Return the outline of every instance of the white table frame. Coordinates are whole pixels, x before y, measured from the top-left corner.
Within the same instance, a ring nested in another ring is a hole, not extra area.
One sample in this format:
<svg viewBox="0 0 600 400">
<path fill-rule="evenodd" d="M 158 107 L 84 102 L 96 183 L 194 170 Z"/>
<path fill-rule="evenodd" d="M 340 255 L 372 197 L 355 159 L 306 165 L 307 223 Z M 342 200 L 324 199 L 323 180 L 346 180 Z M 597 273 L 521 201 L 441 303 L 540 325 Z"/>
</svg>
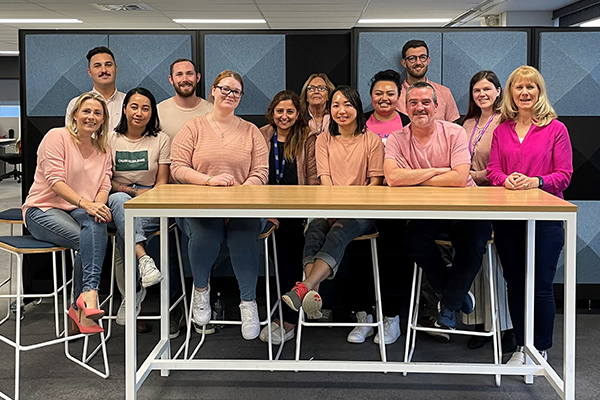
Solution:
<svg viewBox="0 0 600 400">
<path fill-rule="evenodd" d="M 126 293 L 126 298 L 134 298 L 136 276 L 135 272 L 134 233 L 133 218 L 147 216 L 160 217 L 160 231 L 168 232 L 168 217 L 253 218 L 265 217 L 284 218 L 318 218 L 425 219 L 474 220 L 527 220 L 525 343 L 528 365 L 514 366 L 479 363 L 456 363 L 353 361 L 267 360 L 172 360 L 169 333 L 169 268 L 162 268 L 163 279 L 161 283 L 161 339 L 137 370 L 137 338 L 133 302 L 127 302 L 125 332 L 125 380 L 126 400 L 136 400 L 138 390 L 152 370 L 161 370 L 161 376 L 168 376 L 171 370 L 253 370 L 278 371 L 390 372 L 507 375 L 526 375 L 526 383 L 533 383 L 533 375 L 544 376 L 563 400 L 575 400 L 575 341 L 576 307 L 576 212 L 473 211 L 382 210 L 306 209 L 225 209 L 125 208 L 125 247 Z M 564 221 L 565 236 L 564 257 L 564 323 L 563 378 L 542 358 L 534 345 L 533 332 L 535 221 L 556 220 Z M 160 235 L 161 265 L 168 265 L 168 235 Z"/>
</svg>

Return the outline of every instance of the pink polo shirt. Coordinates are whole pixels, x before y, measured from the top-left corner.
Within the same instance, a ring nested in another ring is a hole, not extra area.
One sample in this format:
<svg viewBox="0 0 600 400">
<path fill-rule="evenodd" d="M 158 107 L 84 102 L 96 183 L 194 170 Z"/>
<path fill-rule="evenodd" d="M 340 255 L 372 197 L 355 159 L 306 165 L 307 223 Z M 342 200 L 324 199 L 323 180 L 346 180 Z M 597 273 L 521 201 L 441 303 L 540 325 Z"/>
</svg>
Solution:
<svg viewBox="0 0 600 400">
<path fill-rule="evenodd" d="M 418 142 L 413 136 L 410 123 L 400 131 L 392 133 L 388 138 L 385 150 L 385 158 L 389 158 L 393 160 L 399 157 L 403 158 L 409 169 L 452 168 L 464 164 L 471 164 L 470 155 L 468 151 L 468 144 L 465 130 L 461 126 L 445 121 L 435 121 L 435 125 L 434 132 L 428 142 L 424 145 Z M 477 186 L 469 175 L 466 186 L 467 187 Z"/>
<path fill-rule="evenodd" d="M 515 129 L 516 124 L 514 120 L 505 121 L 496 128 L 493 135 L 489 160 L 487 168 L 487 177 L 493 186 L 503 186 L 506 179 L 512 172 L 518 172 L 531 177 L 541 176 L 544 182 L 542 189 L 563 199 L 563 192 L 570 183 L 573 171 L 572 147 L 566 125 L 555 119 L 546 126 L 539 127 L 533 124 L 521 143 Z"/>
<path fill-rule="evenodd" d="M 434 118 L 438 120 L 453 122 L 460 118 L 460 114 L 456 105 L 455 101 L 449 88 L 437 83 L 427 80 L 425 81 L 432 85 L 435 89 L 438 101 L 438 106 Z M 406 107 L 406 92 L 410 85 L 404 80 L 401 87 L 401 91 L 396 108 L 401 113 L 407 114 Z"/>
</svg>

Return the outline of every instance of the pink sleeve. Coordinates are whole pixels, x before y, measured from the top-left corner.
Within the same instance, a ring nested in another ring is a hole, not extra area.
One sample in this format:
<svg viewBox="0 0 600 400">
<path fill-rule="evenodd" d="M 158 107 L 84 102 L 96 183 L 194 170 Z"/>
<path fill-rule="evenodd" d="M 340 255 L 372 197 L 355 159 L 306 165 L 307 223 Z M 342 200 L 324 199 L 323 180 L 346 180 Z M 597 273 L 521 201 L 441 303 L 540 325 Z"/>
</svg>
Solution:
<svg viewBox="0 0 600 400">
<path fill-rule="evenodd" d="M 391 133 L 388 137 L 386 142 L 385 151 L 385 158 L 396 159 L 397 156 L 401 156 L 402 155 L 400 149 L 399 141 L 397 133 Z"/>
<path fill-rule="evenodd" d="M 110 149 L 107 149 L 107 153 L 105 169 L 105 175 L 100 185 L 99 192 L 103 190 L 109 193 L 111 193 L 110 192 L 112 188 L 111 182 L 112 174 L 112 167 L 113 165 L 111 153 Z"/>
<path fill-rule="evenodd" d="M 504 186 L 504 182 L 505 182 L 508 175 L 504 173 L 501 167 L 500 160 L 500 149 L 498 143 L 498 134 L 502 132 L 500 127 L 494 131 L 492 141 L 489 159 L 487 167 L 487 173 L 486 177 L 490 182 L 492 186 Z"/>
<path fill-rule="evenodd" d="M 323 175 L 327 176 L 331 176 L 331 172 L 329 166 L 329 154 L 327 145 L 327 141 L 328 137 L 324 135 L 331 135 L 326 131 L 318 136 L 316 142 L 316 150 L 317 172 L 317 176 L 319 177 Z"/>
<path fill-rule="evenodd" d="M 43 171 L 44 177 L 50 188 L 59 182 L 66 182 L 66 172 L 65 168 L 67 155 L 66 152 L 66 145 L 61 134 L 57 131 L 52 130 L 47 133 L 38 150 L 38 162 L 42 171 Z"/>
<path fill-rule="evenodd" d="M 544 181 L 543 185 L 543 189 L 551 193 L 561 193 L 569 186 L 573 171 L 573 164 L 572 149 L 569 134 L 567 128 L 561 123 L 554 138 L 554 143 L 552 151 L 553 156 L 553 167 L 554 171 L 548 175 L 542 176 Z"/>
<path fill-rule="evenodd" d="M 267 184 L 268 180 L 269 167 L 268 166 L 268 152 L 267 145 L 263 136 L 259 130 L 252 124 L 251 130 L 253 147 L 251 154 L 251 162 L 250 171 L 248 177 L 242 185 L 262 185 Z"/>
<path fill-rule="evenodd" d="M 466 164 L 471 164 L 470 154 L 469 154 L 466 131 L 460 126 L 460 130 L 456 133 L 452 150 L 451 159 L 451 168 L 454 168 L 459 165 Z M 453 127 L 458 127 L 458 125 L 453 125 Z"/>
<path fill-rule="evenodd" d="M 456 103 L 450 90 L 448 88 L 448 95 L 445 112 L 445 120 L 450 122 L 454 122 L 460 118 L 460 114 L 457 107 Z"/>
<path fill-rule="evenodd" d="M 385 153 L 382 141 L 375 133 L 370 136 L 368 163 L 367 178 L 384 176 L 383 168 L 383 164 Z"/>
<path fill-rule="evenodd" d="M 170 158 L 171 148 L 171 142 L 169 138 L 166 134 L 159 133 L 158 137 L 160 141 L 159 157 L 158 164 L 170 164 L 171 162 Z"/>
<path fill-rule="evenodd" d="M 189 123 L 187 123 L 176 135 L 172 142 L 171 149 L 171 165 L 170 167 L 173 178 L 179 183 L 187 183 L 185 177 L 188 172 L 193 171 L 193 157 L 195 145 L 195 136 L 190 127 Z"/>
</svg>

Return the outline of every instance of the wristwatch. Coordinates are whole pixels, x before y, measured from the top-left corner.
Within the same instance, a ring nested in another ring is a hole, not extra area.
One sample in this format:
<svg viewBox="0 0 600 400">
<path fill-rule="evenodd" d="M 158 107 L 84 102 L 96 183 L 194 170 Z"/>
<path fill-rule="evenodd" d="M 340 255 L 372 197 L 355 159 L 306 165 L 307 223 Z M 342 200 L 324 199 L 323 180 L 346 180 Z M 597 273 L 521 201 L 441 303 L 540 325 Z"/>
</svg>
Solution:
<svg viewBox="0 0 600 400">
<path fill-rule="evenodd" d="M 541 176 L 537 176 L 538 180 L 539 180 L 539 184 L 538 188 L 542 188 L 544 182 L 542 177 Z"/>
</svg>

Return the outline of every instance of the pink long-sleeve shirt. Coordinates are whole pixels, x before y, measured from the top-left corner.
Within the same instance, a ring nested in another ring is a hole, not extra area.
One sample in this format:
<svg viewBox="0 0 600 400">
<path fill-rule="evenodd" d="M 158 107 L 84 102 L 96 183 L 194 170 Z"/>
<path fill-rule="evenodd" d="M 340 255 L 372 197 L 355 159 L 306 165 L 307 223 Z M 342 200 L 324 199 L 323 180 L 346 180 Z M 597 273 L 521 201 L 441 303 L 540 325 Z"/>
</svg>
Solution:
<svg viewBox="0 0 600 400">
<path fill-rule="evenodd" d="M 112 166 L 112 159 L 109 147 L 104 154 L 96 150 L 85 160 L 78 147 L 71 137 L 67 128 L 56 128 L 50 130 L 44 137 L 38 149 L 37 156 L 37 165 L 34 177 L 34 182 L 22 208 L 24 221 L 27 208 L 36 207 L 44 211 L 53 208 L 69 211 L 76 209 L 76 205 L 70 203 L 55 193 L 52 188 L 56 183 L 64 182 L 79 195 L 89 200 L 94 200 L 100 191 L 109 192 L 111 188 Z"/>
<path fill-rule="evenodd" d="M 572 149 L 568 131 L 565 125 L 554 118 L 551 123 L 543 127 L 532 125 L 521 144 L 515 129 L 515 120 L 508 120 L 499 125 L 494 132 L 487 171 L 487 177 L 493 186 L 503 186 L 507 177 L 514 172 L 522 173 L 530 177 L 542 176 L 543 184 L 542 189 L 563 199 L 563 192 L 570 183 L 573 171 Z"/>
<path fill-rule="evenodd" d="M 235 116 L 234 126 L 224 133 L 223 139 L 207 114 L 199 117 L 188 120 L 173 140 L 171 150 L 171 172 L 174 179 L 180 183 L 189 183 L 191 175 L 199 173 L 213 176 L 223 173 L 231 174 L 234 178 L 234 185 L 251 184 L 259 185 L 268 183 L 268 150 L 264 138 L 256 126 Z"/>
</svg>

